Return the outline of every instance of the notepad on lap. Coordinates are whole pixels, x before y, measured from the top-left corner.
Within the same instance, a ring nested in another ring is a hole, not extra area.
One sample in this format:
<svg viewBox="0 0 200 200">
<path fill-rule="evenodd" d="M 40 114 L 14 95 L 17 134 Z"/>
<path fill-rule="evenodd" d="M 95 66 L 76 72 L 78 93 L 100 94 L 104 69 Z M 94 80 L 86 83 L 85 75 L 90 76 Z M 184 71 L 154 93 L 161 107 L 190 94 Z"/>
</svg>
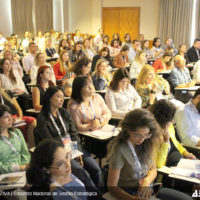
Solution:
<svg viewBox="0 0 200 200">
<path fill-rule="evenodd" d="M 10 177 L 5 177 L 0 181 L 0 185 L 11 185 L 16 183 L 23 177 L 21 176 L 14 176 Z"/>
</svg>

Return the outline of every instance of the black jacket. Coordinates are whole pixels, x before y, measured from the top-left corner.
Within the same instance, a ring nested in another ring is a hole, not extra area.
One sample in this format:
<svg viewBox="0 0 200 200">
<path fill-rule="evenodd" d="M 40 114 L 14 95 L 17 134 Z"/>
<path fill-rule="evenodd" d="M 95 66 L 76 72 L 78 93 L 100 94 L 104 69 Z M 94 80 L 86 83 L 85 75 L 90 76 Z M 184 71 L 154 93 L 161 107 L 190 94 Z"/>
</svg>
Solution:
<svg viewBox="0 0 200 200">
<path fill-rule="evenodd" d="M 187 52 L 187 56 L 189 60 L 189 62 L 197 62 L 199 60 L 196 50 L 194 46 L 192 46 Z M 198 50 L 199 52 L 199 56 L 200 54 L 200 50 Z"/>
<path fill-rule="evenodd" d="M 37 119 L 37 126 L 35 131 L 35 135 L 36 143 L 37 144 L 44 139 L 49 138 L 53 138 L 59 141 L 63 141 L 60 139 L 67 134 L 63 133 L 65 132 L 61 130 L 61 137 L 60 137 L 58 132 L 49 116 L 48 118 L 46 118 L 43 112 L 44 111 L 41 111 Z M 67 132 L 70 136 L 72 141 L 77 141 L 80 147 L 80 139 L 78 135 L 77 131 L 69 113 L 66 109 L 62 108 L 60 108 L 59 111 L 64 123 L 66 127 Z M 78 148 L 80 149 L 82 148 Z"/>
</svg>

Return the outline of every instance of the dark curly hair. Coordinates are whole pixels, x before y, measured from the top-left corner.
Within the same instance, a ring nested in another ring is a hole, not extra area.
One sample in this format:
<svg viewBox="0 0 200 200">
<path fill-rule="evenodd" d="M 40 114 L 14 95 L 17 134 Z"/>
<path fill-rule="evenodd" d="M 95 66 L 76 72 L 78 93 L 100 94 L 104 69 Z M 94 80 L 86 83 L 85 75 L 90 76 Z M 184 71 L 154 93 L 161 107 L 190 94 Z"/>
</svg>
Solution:
<svg viewBox="0 0 200 200">
<path fill-rule="evenodd" d="M 174 117 L 176 110 L 176 108 L 174 104 L 167 100 L 163 99 L 161 100 L 160 100 L 153 104 L 149 109 L 153 114 L 156 120 L 161 127 L 161 128 L 165 128 L 165 127 L 167 123 L 172 121 Z"/>
<path fill-rule="evenodd" d="M 64 147 L 63 143 L 60 142 L 52 139 L 45 139 L 38 145 L 32 155 L 30 165 L 27 171 L 26 172 L 27 182 L 32 185 L 32 187 L 36 188 L 40 188 L 43 191 L 50 191 L 51 178 L 49 174 L 44 170 L 44 168 L 49 169 L 52 164 L 54 159 L 54 155 L 56 151 L 59 147 Z"/>
</svg>

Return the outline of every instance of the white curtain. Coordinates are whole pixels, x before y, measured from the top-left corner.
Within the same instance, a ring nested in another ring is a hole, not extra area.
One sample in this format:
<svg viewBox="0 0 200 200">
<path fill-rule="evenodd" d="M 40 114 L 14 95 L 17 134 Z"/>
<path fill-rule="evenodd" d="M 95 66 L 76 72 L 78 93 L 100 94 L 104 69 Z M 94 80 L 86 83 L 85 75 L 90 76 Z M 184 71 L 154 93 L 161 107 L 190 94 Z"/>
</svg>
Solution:
<svg viewBox="0 0 200 200">
<path fill-rule="evenodd" d="M 163 41 L 169 37 L 173 39 L 174 43 L 177 49 L 180 44 L 186 44 L 189 48 L 190 44 L 191 33 L 192 21 L 192 17 L 193 5 L 194 1 L 192 0 L 160 0 L 160 12 L 159 33 L 159 37 L 161 37 L 162 41 Z"/>
</svg>

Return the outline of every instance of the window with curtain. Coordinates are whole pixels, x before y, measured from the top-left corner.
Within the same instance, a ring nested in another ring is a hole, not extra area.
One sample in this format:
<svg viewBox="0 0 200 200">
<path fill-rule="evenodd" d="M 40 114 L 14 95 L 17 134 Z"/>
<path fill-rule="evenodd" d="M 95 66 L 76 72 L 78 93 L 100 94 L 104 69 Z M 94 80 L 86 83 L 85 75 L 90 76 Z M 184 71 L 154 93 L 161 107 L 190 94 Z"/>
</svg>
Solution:
<svg viewBox="0 0 200 200">
<path fill-rule="evenodd" d="M 12 20 L 13 26 L 13 32 L 16 34 L 20 35 L 20 36 L 24 34 L 25 31 L 28 31 L 33 32 L 33 27 L 32 14 L 32 10 L 33 0 L 12 0 L 11 3 Z"/>
<path fill-rule="evenodd" d="M 159 31 L 159 35 L 163 41 L 169 37 L 172 38 L 176 47 L 183 43 L 187 45 L 188 47 L 190 46 L 190 42 L 192 25 L 192 20 L 193 4 L 193 0 L 160 0 L 160 16 Z"/>
<path fill-rule="evenodd" d="M 36 31 L 40 30 L 44 32 L 53 29 L 53 1 L 51 0 L 35 0 L 35 15 Z"/>
</svg>

